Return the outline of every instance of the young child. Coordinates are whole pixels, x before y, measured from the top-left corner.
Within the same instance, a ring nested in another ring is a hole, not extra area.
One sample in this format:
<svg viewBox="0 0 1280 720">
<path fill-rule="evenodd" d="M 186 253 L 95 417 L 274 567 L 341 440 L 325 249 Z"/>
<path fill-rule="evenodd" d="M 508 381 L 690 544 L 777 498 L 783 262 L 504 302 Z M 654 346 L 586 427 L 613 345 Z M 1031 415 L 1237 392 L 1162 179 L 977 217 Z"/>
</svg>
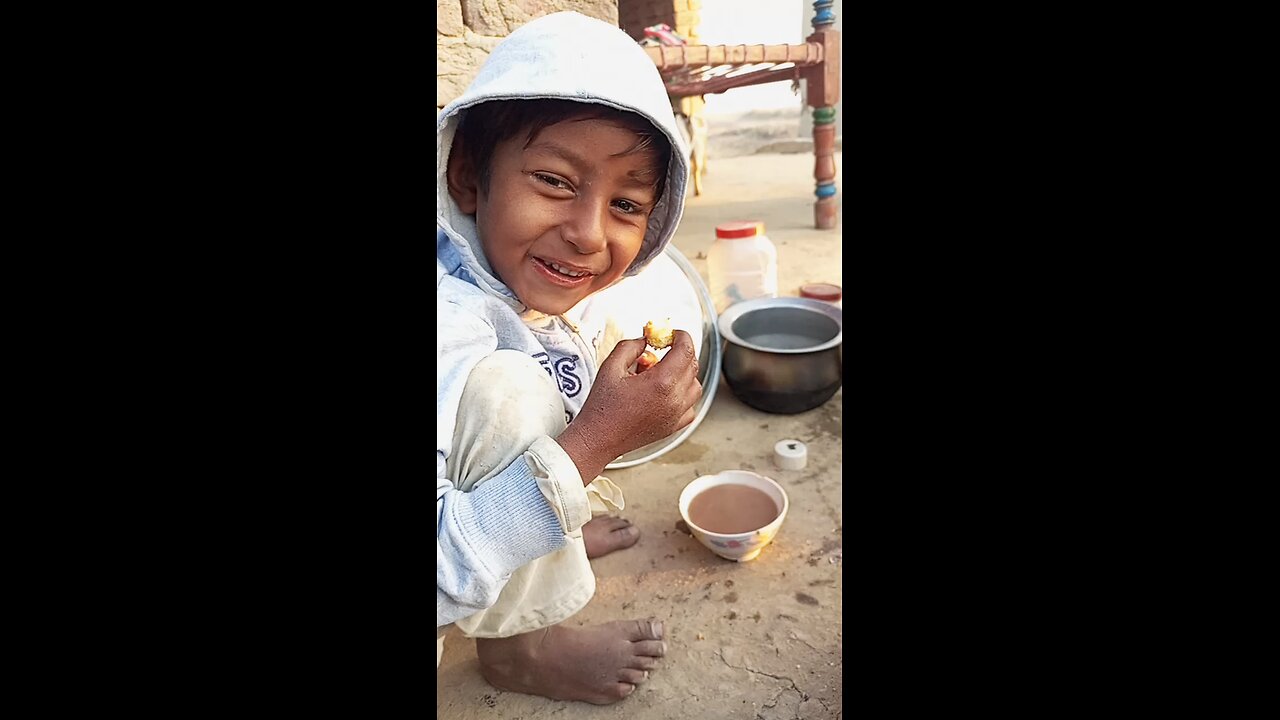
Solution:
<svg viewBox="0 0 1280 720">
<path fill-rule="evenodd" d="M 662 252 L 676 230 L 684 205 L 688 152 L 681 142 L 660 76 L 642 49 L 618 28 L 574 13 L 558 13 L 529 22 L 496 47 L 466 93 L 443 109 L 437 120 L 437 664 L 447 629 L 455 625 L 475 640 L 483 676 L 499 689 L 602 704 L 623 699 L 654 670 L 665 651 L 661 622 L 631 619 L 583 629 L 560 625 L 591 599 L 596 583 L 587 559 L 636 543 L 639 530 L 621 518 L 591 516 L 623 506 L 620 489 L 598 474 L 618 456 L 667 436 L 692 422 L 701 391 L 692 339 L 679 330 L 670 351 L 650 370 L 634 372 L 646 342 L 640 338 L 623 340 L 580 327 L 588 298 L 640 270 Z"/>
</svg>

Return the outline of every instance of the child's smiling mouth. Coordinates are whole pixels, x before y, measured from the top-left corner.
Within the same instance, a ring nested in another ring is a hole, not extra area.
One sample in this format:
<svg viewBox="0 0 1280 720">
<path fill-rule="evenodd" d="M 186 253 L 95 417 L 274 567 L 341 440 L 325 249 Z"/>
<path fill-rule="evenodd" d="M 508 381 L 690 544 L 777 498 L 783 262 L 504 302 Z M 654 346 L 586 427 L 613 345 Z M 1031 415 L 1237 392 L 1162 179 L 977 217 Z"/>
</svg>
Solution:
<svg viewBox="0 0 1280 720">
<path fill-rule="evenodd" d="M 552 283 L 561 287 L 572 288 L 590 282 L 596 275 L 590 271 L 531 256 L 535 268 L 538 273 Z"/>
</svg>

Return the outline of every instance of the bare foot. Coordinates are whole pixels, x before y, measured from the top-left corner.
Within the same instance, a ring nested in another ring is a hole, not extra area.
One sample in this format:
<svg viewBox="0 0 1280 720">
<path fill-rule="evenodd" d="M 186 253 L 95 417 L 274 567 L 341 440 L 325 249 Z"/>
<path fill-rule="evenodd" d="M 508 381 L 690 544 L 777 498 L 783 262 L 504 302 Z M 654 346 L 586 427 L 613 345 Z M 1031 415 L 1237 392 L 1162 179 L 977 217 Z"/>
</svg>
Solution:
<svg viewBox="0 0 1280 720">
<path fill-rule="evenodd" d="M 641 531 L 629 521 L 623 518 L 608 516 L 600 516 L 589 521 L 582 526 L 583 539 L 588 558 L 596 558 L 617 550 L 629 547 L 638 541 Z"/>
<path fill-rule="evenodd" d="M 507 638 L 478 638 L 476 644 L 482 675 L 491 684 L 499 689 L 536 695 L 558 700 L 575 700 L 598 704 L 609 704 L 624 699 L 646 680 L 666 651 L 661 621 L 631 620 L 584 628 L 569 628 L 558 625 Z"/>
</svg>

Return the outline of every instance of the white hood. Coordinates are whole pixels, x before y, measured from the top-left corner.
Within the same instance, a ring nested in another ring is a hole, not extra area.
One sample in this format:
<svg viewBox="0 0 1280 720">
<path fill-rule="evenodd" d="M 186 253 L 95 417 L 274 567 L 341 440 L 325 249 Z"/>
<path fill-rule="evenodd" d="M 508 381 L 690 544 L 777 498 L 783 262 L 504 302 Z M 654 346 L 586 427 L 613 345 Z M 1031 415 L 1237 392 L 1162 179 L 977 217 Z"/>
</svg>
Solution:
<svg viewBox="0 0 1280 720">
<path fill-rule="evenodd" d="M 439 113 L 437 120 L 437 222 L 481 288 L 514 304 L 512 292 L 493 275 L 487 261 L 471 245 L 478 242 L 474 217 L 462 212 L 449 195 L 446 179 L 449 154 L 462 110 L 484 102 L 503 99 L 560 99 L 599 104 L 640 114 L 665 134 L 672 148 L 664 191 L 649 218 L 646 234 L 639 254 L 625 275 L 635 275 L 667 246 L 682 216 L 688 173 L 688 149 L 676 126 L 671 105 L 658 71 L 643 49 L 619 28 L 574 12 L 559 12 L 528 22 L 497 45 L 468 89 Z"/>
</svg>

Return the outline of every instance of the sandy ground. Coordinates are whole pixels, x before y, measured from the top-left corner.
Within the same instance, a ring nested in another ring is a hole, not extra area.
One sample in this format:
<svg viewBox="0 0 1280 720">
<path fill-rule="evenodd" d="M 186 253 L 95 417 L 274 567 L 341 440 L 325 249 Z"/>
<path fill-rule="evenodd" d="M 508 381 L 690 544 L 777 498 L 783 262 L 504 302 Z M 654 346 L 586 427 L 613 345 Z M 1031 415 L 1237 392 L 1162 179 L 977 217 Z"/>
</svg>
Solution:
<svg viewBox="0 0 1280 720">
<path fill-rule="evenodd" d="M 711 158 L 729 158 L 755 154 L 786 153 L 812 153 L 813 142 L 811 131 L 801 134 L 801 116 L 811 114 L 812 108 L 762 109 L 739 113 L 715 115 L 711 114 L 706 115 L 708 138 L 708 152 Z M 841 147 L 841 140 L 837 138 L 837 150 Z"/>
<path fill-rule="evenodd" d="M 796 415 L 770 415 L 745 406 L 721 383 L 710 411 L 696 431 L 677 449 L 644 465 L 606 473 L 626 491 L 626 512 L 644 533 L 636 546 L 593 561 L 598 591 L 586 608 L 567 622 L 578 626 L 620 619 L 655 617 L 665 620 L 668 655 L 650 680 L 625 701 L 608 706 L 561 702 L 494 689 L 479 675 L 474 641 L 452 632 L 438 673 L 437 717 L 453 719 L 624 718 L 630 720 L 796 718 L 817 719 L 842 718 L 842 390 L 820 408 Z M 797 295 L 800 283 L 819 281 L 841 284 L 839 232 L 813 230 L 813 155 L 791 154 L 722 158 L 709 167 L 705 196 L 690 199 L 675 243 L 706 277 L 705 253 L 714 237 L 714 224 L 733 220 L 762 220 L 779 251 L 781 295 Z M 719 559 L 678 528 L 677 496 L 686 484 L 698 476 L 729 469 L 755 470 L 775 479 L 788 491 L 790 510 L 779 535 L 756 560 L 741 564 Z M 787 437 L 807 443 L 810 463 L 803 471 L 781 471 L 772 466 L 772 446 Z"/>
<path fill-rule="evenodd" d="M 784 109 L 754 110 L 748 112 L 723 115 L 707 114 L 706 119 L 708 134 L 708 150 L 715 157 L 728 158 L 755 154 L 772 143 L 799 140 L 801 109 Z"/>
</svg>

